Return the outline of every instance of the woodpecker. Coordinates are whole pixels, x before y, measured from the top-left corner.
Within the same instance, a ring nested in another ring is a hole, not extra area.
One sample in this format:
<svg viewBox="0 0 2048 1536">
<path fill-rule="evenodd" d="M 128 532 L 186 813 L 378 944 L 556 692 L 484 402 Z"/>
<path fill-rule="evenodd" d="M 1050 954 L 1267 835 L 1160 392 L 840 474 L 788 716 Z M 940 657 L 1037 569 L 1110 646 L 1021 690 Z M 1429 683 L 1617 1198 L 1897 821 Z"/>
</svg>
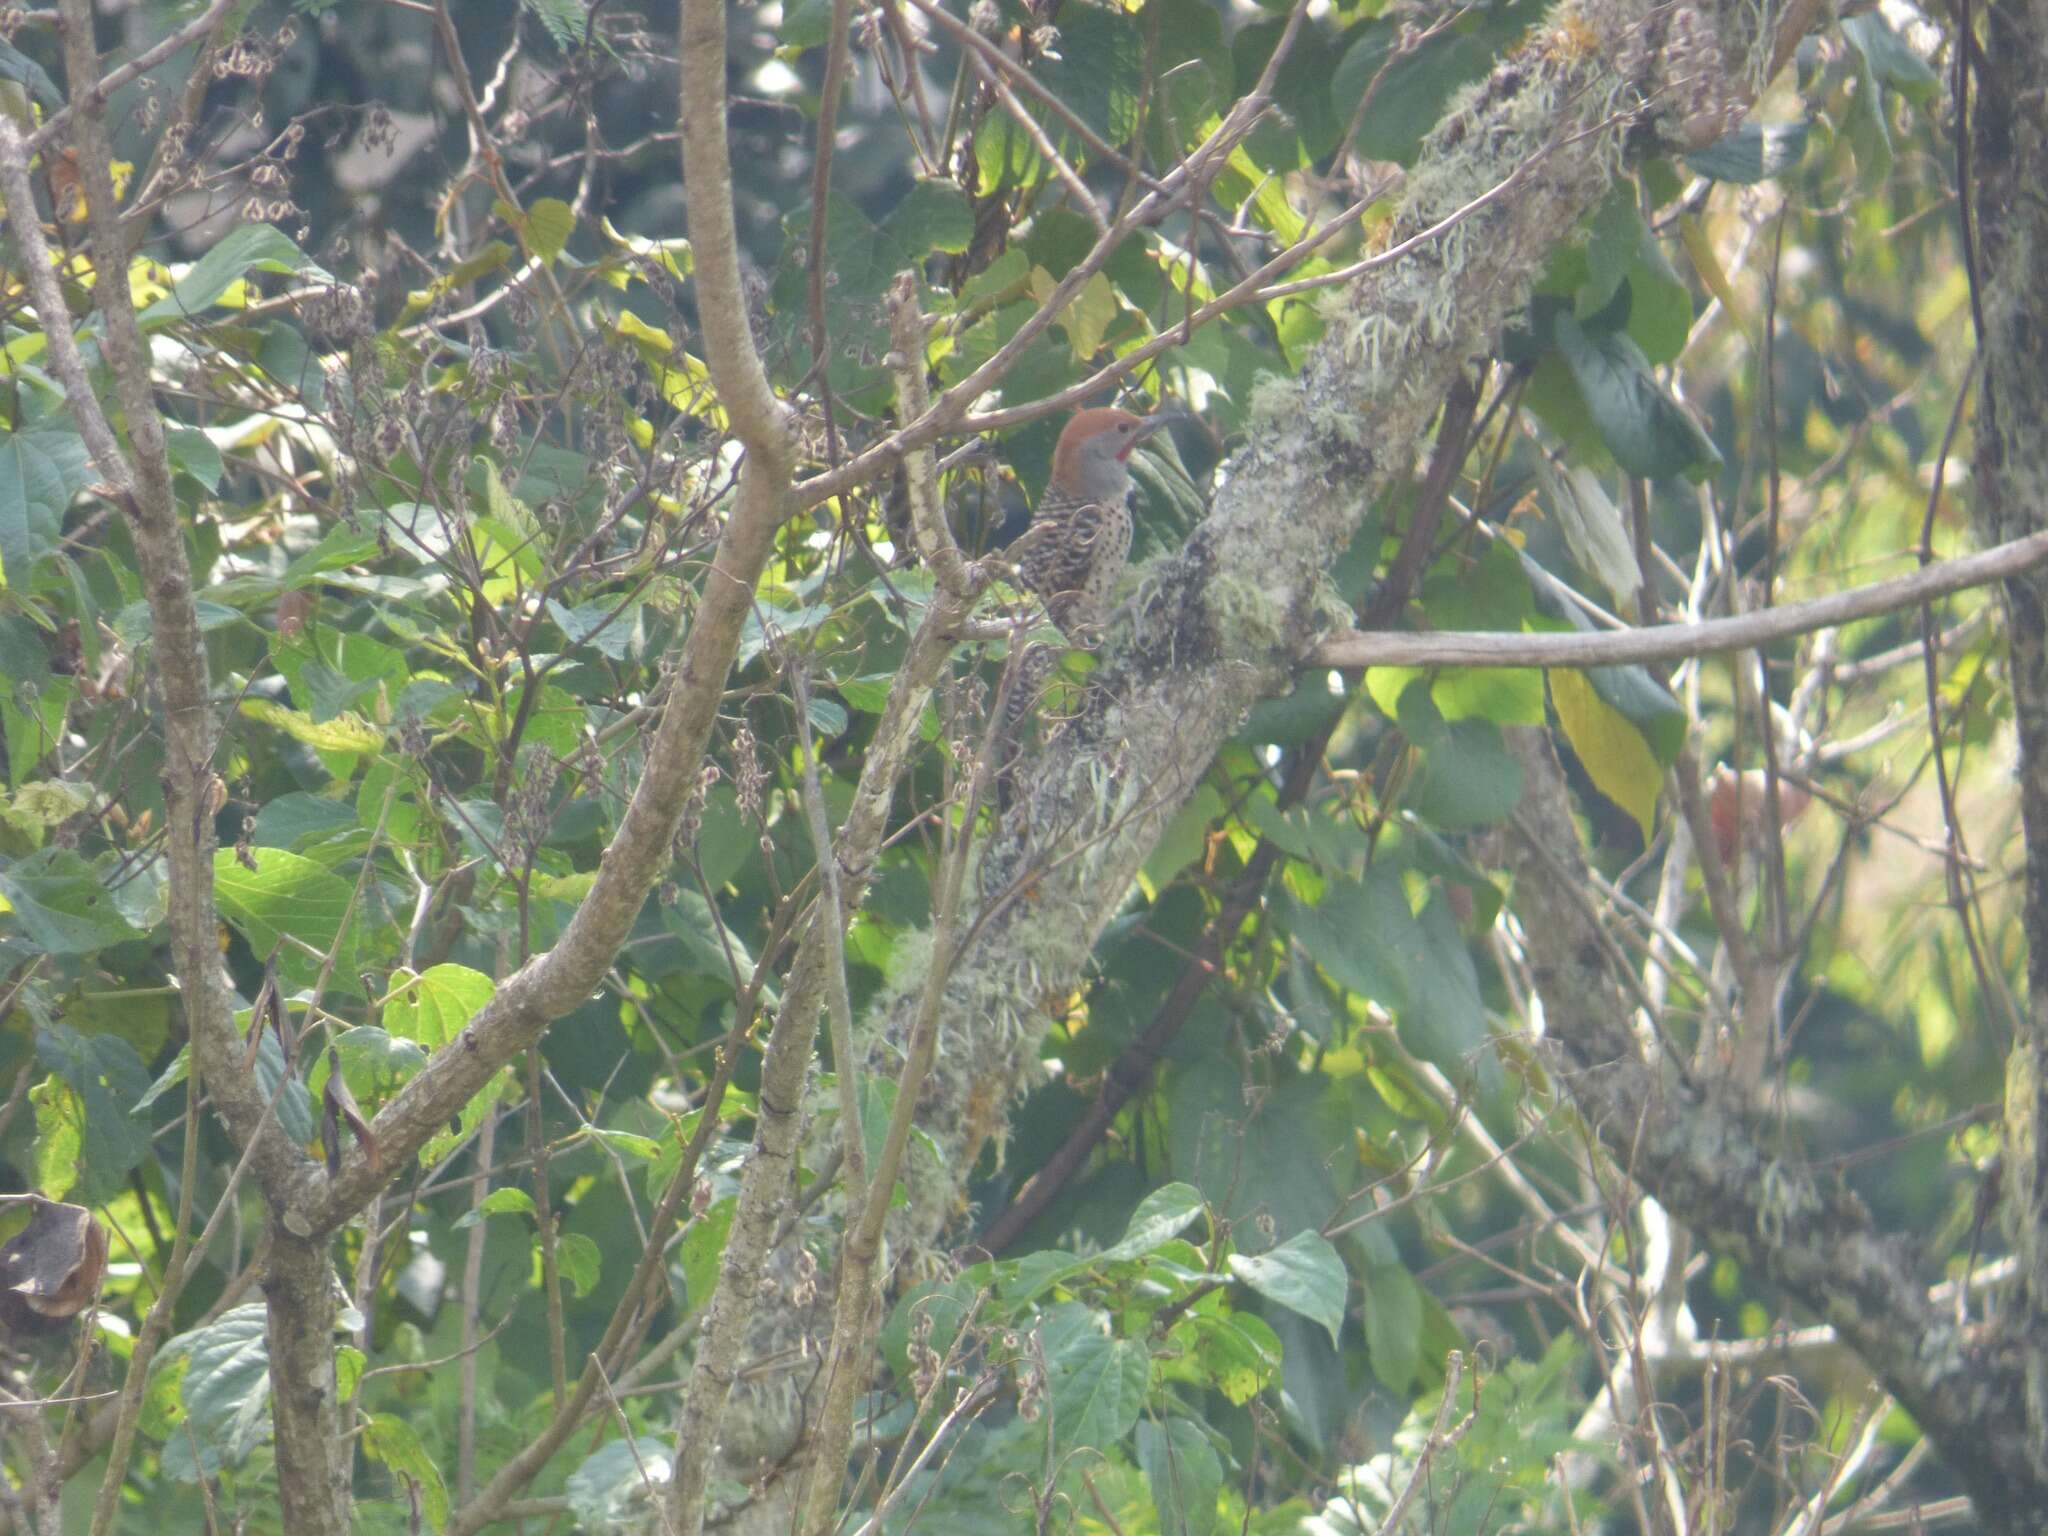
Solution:
<svg viewBox="0 0 2048 1536">
<path fill-rule="evenodd" d="M 1025 585 L 1040 598 L 1053 622 L 1072 640 L 1082 644 L 1103 622 L 1132 543 L 1128 457 L 1135 446 L 1168 424 L 1166 415 L 1145 417 L 1106 407 L 1080 411 L 1067 423 L 1056 445 L 1049 483 L 1034 512 L 1031 526 L 1009 551 Z"/>
<path fill-rule="evenodd" d="M 1169 415 L 1142 417 L 1116 408 L 1094 408 L 1078 412 L 1063 429 L 1054 452 L 1051 477 L 1026 532 L 1007 550 L 1024 586 L 1039 598 L 1053 622 L 1074 645 L 1090 645 L 1099 636 L 1132 544 L 1128 458 L 1134 447 L 1169 423 Z M 1025 652 L 1004 708 L 997 785 L 998 807 L 1006 809 L 1013 792 L 1012 776 L 1021 741 L 1023 717 L 1034 708 L 1059 654 L 1052 646 L 1034 645 Z"/>
</svg>

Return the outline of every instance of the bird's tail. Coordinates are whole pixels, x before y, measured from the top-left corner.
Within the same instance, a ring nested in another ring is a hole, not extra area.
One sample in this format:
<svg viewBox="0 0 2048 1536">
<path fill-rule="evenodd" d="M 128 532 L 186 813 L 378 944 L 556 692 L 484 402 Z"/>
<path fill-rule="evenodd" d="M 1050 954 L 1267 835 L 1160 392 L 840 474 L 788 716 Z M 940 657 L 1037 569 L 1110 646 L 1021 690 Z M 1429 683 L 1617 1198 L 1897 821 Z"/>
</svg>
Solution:
<svg viewBox="0 0 2048 1536">
<path fill-rule="evenodd" d="M 999 814 L 1007 812 L 1014 798 L 1016 769 L 1030 717 L 1037 711 L 1046 687 L 1058 663 L 1059 649 L 1043 643 L 1025 646 L 1001 707 L 1001 718 L 996 741 L 997 762 L 994 777 L 996 803 Z"/>
</svg>

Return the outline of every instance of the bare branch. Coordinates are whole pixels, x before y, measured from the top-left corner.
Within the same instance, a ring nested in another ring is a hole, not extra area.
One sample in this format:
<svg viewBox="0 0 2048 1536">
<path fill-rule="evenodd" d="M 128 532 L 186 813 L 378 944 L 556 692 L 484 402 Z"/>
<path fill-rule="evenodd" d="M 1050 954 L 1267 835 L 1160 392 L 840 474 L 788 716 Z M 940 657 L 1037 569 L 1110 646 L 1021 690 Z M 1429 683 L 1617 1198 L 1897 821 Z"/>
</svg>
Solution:
<svg viewBox="0 0 2048 1536">
<path fill-rule="evenodd" d="M 2048 563 L 2048 533 L 2041 533 L 1914 571 L 1906 575 L 1814 599 L 1692 624 L 1661 625 L 1603 633 L 1526 633 L 1462 631 L 1405 634 L 1342 632 L 1322 640 L 1307 657 L 1310 665 L 1343 668 L 1386 666 L 1576 667 L 1671 661 L 1751 647 L 1909 608 L 1968 589 L 2008 579 Z"/>
<path fill-rule="evenodd" d="M 213 0 L 206 10 L 178 27 L 130 61 L 81 90 L 75 76 L 70 83 L 72 95 L 65 105 L 52 113 L 26 141 L 31 156 L 50 144 L 80 110 L 97 113 L 113 93 L 180 51 L 223 21 L 236 0 Z M 66 11 L 64 25 L 71 25 L 70 13 Z"/>
</svg>

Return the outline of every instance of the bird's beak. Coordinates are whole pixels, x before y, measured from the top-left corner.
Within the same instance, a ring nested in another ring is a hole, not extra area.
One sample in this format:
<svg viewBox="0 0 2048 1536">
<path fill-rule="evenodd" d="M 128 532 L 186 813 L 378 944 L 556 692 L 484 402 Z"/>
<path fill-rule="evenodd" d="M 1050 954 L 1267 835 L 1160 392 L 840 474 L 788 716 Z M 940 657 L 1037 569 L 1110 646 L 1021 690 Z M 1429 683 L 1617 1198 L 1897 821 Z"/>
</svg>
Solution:
<svg viewBox="0 0 2048 1536">
<path fill-rule="evenodd" d="M 1141 442 L 1177 421 L 1187 419 L 1187 413 L 1176 409 L 1157 412 L 1142 419 L 1136 436 L 1132 442 Z"/>
</svg>

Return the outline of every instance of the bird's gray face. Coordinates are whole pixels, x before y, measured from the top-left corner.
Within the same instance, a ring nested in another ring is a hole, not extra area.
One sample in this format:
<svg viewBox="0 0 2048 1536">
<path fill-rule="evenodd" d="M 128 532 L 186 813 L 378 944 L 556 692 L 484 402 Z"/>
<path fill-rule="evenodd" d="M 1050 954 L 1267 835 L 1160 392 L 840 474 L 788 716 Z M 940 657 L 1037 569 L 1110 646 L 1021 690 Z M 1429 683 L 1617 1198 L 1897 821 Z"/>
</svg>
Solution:
<svg viewBox="0 0 2048 1536">
<path fill-rule="evenodd" d="M 1101 432 L 1084 445 L 1085 476 L 1091 488 L 1105 494 L 1128 487 L 1128 457 L 1133 448 L 1165 426 L 1170 418 L 1156 415 L 1117 423 L 1112 430 Z"/>
</svg>

